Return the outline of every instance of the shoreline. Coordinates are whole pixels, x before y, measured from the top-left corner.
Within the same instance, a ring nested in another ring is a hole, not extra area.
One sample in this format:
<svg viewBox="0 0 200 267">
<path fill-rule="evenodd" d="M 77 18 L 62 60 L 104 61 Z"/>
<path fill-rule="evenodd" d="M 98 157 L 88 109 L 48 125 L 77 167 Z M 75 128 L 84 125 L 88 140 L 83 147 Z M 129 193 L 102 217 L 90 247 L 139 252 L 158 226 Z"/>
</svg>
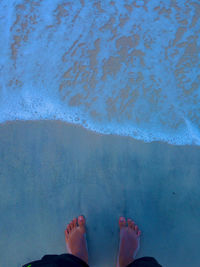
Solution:
<svg viewBox="0 0 200 267">
<path fill-rule="evenodd" d="M 68 125 L 68 126 L 80 128 L 81 130 L 85 130 L 89 132 L 98 136 L 115 136 L 121 138 L 129 138 L 136 141 L 141 142 L 144 144 L 159 143 L 160 143 L 172 146 L 183 147 L 185 146 L 198 147 L 200 148 L 200 145 L 194 144 L 177 144 L 169 143 L 166 141 L 161 140 L 145 141 L 142 139 L 138 139 L 129 135 L 123 135 L 112 133 L 102 133 L 83 126 L 82 124 L 77 123 L 67 122 L 63 120 L 45 119 L 37 120 L 15 120 L 7 121 L 0 123 L 0 127 L 6 125 L 14 124 L 27 123 L 58 123 Z"/>
</svg>

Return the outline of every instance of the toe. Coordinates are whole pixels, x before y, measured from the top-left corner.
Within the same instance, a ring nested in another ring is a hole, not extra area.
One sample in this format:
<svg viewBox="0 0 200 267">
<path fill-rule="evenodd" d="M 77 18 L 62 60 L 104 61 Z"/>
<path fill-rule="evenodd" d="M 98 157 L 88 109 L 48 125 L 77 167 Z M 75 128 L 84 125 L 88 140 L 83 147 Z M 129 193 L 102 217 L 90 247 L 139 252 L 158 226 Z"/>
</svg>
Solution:
<svg viewBox="0 0 200 267">
<path fill-rule="evenodd" d="M 72 230 L 71 221 L 69 224 L 69 230 L 71 231 Z"/>
<path fill-rule="evenodd" d="M 65 236 L 68 236 L 69 234 L 69 229 L 67 225 L 67 228 L 65 230 Z"/>
<path fill-rule="evenodd" d="M 70 224 L 68 224 L 67 229 L 68 233 L 69 233 L 71 229 L 70 228 Z"/>
<path fill-rule="evenodd" d="M 84 226 L 85 224 L 85 219 L 83 215 L 82 215 L 78 217 L 78 225 L 80 226 Z"/>
<path fill-rule="evenodd" d="M 74 227 L 77 227 L 77 218 L 74 218 L 73 223 Z"/>
<path fill-rule="evenodd" d="M 73 221 L 71 221 L 70 224 L 71 230 L 74 228 Z"/>
<path fill-rule="evenodd" d="M 128 227 L 131 228 L 131 219 L 126 220 L 128 221 Z"/>
<path fill-rule="evenodd" d="M 70 230 L 68 229 L 66 229 L 65 232 L 68 236 L 70 232 Z"/>
<path fill-rule="evenodd" d="M 141 235 L 141 231 L 139 230 L 137 235 L 140 236 Z"/>
<path fill-rule="evenodd" d="M 135 229 L 135 225 L 134 221 L 131 221 L 131 227 L 134 231 Z"/>
<path fill-rule="evenodd" d="M 74 220 L 71 222 L 72 228 L 73 230 L 75 227 Z"/>
<path fill-rule="evenodd" d="M 119 224 L 120 230 L 121 228 L 126 226 L 126 219 L 124 217 L 120 217 L 119 220 Z"/>
<path fill-rule="evenodd" d="M 138 233 L 138 231 L 139 229 L 137 225 L 135 225 L 135 231 L 137 235 Z"/>
<path fill-rule="evenodd" d="M 65 232 L 65 236 L 66 240 L 68 240 L 69 234 L 66 228 Z"/>
</svg>

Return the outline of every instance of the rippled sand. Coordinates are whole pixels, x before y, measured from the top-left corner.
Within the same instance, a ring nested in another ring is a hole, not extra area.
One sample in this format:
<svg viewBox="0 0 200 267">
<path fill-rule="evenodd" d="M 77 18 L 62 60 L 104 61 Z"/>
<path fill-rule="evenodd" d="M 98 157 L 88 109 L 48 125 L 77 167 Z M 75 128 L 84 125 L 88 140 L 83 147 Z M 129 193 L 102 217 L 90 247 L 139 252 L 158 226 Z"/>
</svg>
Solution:
<svg viewBox="0 0 200 267">
<path fill-rule="evenodd" d="M 200 167 L 199 163 L 200 153 L 199 147 L 193 146 L 174 146 L 156 142 L 148 144 L 129 138 L 110 135 L 99 135 L 86 130 L 81 127 L 55 121 L 43 121 L 31 122 L 10 122 L 0 126 L 0 189 L 1 237 L 0 242 L 1 252 L 0 265 L 6 267 L 17 267 L 29 261 L 38 259 L 45 254 L 65 253 L 64 229 L 67 223 L 75 216 L 83 213 L 87 218 L 89 258 L 91 266 L 114 266 L 118 247 L 118 217 L 122 215 L 133 218 L 142 230 L 141 250 L 138 256 L 155 256 L 163 266 L 184 267 L 195 267 L 200 265 L 199 252 L 200 228 L 199 229 L 200 213 L 199 207 L 200 201 Z"/>
</svg>

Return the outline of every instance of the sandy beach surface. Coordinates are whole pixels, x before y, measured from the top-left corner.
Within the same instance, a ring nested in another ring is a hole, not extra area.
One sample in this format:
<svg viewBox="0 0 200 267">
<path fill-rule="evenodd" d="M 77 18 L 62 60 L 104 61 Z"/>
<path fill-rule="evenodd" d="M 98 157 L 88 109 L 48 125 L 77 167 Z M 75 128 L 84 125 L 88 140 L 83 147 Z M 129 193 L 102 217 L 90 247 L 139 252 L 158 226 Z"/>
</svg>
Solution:
<svg viewBox="0 0 200 267">
<path fill-rule="evenodd" d="M 200 147 L 194 146 L 174 146 L 159 142 L 147 143 L 130 138 L 111 135 L 100 135 L 87 130 L 79 126 L 56 121 L 17 121 L 0 125 L 0 210 L 1 217 L 0 230 L 0 247 L 1 251 L 0 266 L 9 267 L 18 267 L 30 261 L 39 259 L 45 254 L 61 254 L 66 252 L 64 230 L 67 224 L 76 216 L 84 214 L 87 221 L 87 238 L 89 253 L 89 266 L 116 266 L 116 262 L 119 240 L 118 217 L 123 216 L 132 218 L 138 225 L 142 231 L 141 242 L 141 248 L 137 257 L 148 256 L 154 256 L 163 266 L 178 267 L 195 267 L 200 266 L 200 259 L 199 255 L 200 243 Z"/>
</svg>

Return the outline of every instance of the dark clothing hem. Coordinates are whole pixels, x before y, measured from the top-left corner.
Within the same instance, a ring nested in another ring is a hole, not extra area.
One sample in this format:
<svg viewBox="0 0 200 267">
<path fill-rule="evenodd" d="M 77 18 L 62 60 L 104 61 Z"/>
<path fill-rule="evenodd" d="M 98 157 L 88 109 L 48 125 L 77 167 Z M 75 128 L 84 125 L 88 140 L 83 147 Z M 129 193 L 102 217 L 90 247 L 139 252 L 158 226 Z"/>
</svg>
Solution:
<svg viewBox="0 0 200 267">
<path fill-rule="evenodd" d="M 71 254 L 68 254 L 64 253 L 66 254 L 56 255 L 45 255 L 41 260 L 35 261 L 30 262 L 22 266 L 25 267 L 64 267 L 89 267 L 89 265 L 81 259 Z"/>
<path fill-rule="evenodd" d="M 135 260 L 126 267 L 163 267 L 152 257 L 143 257 Z"/>
<path fill-rule="evenodd" d="M 56 255 L 45 255 L 42 259 L 37 261 L 33 261 L 22 266 L 25 267 L 89 267 L 89 265 L 81 259 L 71 254 L 68 254 L 64 253 L 66 254 Z M 144 257 L 137 259 L 132 262 L 126 267 L 163 267 L 152 257 Z"/>
</svg>

